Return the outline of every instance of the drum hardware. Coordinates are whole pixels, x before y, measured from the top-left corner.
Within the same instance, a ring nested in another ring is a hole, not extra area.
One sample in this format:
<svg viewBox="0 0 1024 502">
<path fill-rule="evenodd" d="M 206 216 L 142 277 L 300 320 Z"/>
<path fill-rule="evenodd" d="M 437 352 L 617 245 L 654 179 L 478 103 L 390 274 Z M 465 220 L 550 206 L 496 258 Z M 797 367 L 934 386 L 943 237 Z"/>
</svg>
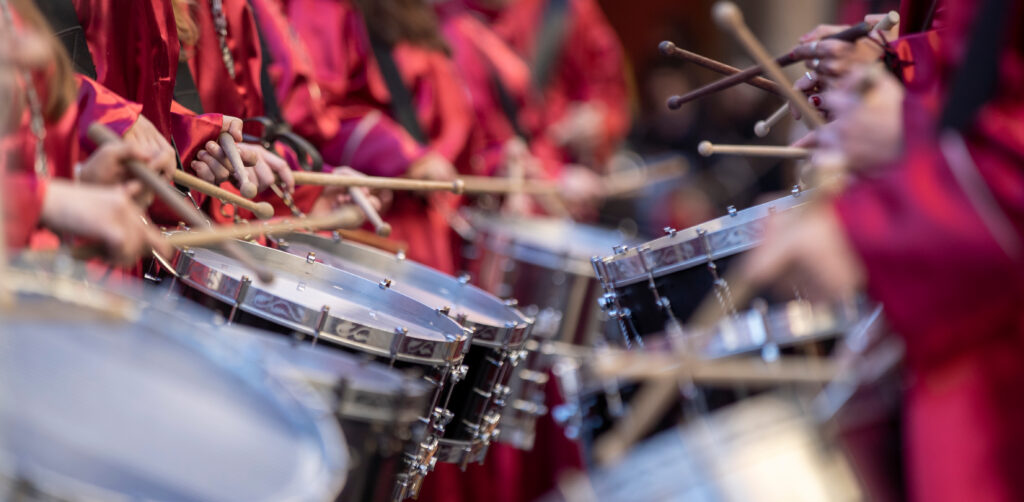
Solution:
<svg viewBox="0 0 1024 502">
<path fill-rule="evenodd" d="M 591 260 L 596 275 L 605 293 L 598 298 L 598 304 L 601 309 L 610 319 L 614 319 L 619 327 L 624 346 L 628 349 L 635 343 L 642 346 L 640 336 L 632 322 L 632 314 L 630 309 L 621 307 L 618 294 L 605 279 L 607 273 L 605 269 L 605 263 L 600 257 L 594 256 Z"/>
</svg>

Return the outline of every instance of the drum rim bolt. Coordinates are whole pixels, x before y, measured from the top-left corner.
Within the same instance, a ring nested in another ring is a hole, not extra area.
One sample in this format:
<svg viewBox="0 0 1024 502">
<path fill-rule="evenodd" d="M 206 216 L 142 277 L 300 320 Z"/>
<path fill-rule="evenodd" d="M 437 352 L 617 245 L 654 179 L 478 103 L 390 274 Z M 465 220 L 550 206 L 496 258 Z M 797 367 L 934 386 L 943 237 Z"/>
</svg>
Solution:
<svg viewBox="0 0 1024 502">
<path fill-rule="evenodd" d="M 674 228 L 670 226 L 664 226 L 663 231 L 670 237 L 675 237 L 677 233 L 677 229 Z"/>
<path fill-rule="evenodd" d="M 309 251 L 306 256 L 306 261 L 309 265 L 316 262 L 316 255 L 315 251 Z"/>
<path fill-rule="evenodd" d="M 802 187 L 798 184 L 794 184 L 791 190 L 791 194 L 795 197 L 799 197 L 802 193 Z"/>
<path fill-rule="evenodd" d="M 458 283 L 461 285 L 465 285 L 469 283 L 470 279 L 471 278 L 469 273 L 463 272 L 457 278 Z"/>
<path fill-rule="evenodd" d="M 737 209 L 734 205 L 730 205 L 726 208 L 729 216 L 735 217 L 738 213 Z"/>
<path fill-rule="evenodd" d="M 391 286 L 393 282 L 390 278 L 385 278 L 378 283 L 379 288 L 383 290 L 385 289 L 389 289 Z"/>
<path fill-rule="evenodd" d="M 436 310 L 438 314 L 446 316 L 450 314 L 451 308 L 452 307 L 448 305 L 444 305 Z"/>
</svg>

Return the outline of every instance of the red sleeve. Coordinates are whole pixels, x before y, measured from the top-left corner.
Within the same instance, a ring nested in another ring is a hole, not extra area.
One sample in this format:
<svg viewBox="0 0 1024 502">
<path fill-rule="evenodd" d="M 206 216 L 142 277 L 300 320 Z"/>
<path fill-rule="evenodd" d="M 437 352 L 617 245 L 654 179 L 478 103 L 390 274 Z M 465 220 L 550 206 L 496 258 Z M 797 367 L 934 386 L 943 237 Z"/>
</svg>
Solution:
<svg viewBox="0 0 1024 502">
<path fill-rule="evenodd" d="M 19 172 L 6 175 L 3 180 L 4 220 L 6 245 L 10 248 L 20 249 L 28 245 L 29 239 L 35 229 L 39 226 L 46 189 L 46 182 L 38 178 L 32 172 Z"/>
<path fill-rule="evenodd" d="M 122 135 L 137 121 L 142 111 L 142 105 L 128 100 L 89 78 L 76 73 L 76 78 L 79 84 L 78 103 L 78 127 L 79 139 L 82 145 L 92 145 L 91 141 L 86 136 L 89 125 L 93 123 L 101 123 L 113 129 L 117 134 Z"/>
</svg>

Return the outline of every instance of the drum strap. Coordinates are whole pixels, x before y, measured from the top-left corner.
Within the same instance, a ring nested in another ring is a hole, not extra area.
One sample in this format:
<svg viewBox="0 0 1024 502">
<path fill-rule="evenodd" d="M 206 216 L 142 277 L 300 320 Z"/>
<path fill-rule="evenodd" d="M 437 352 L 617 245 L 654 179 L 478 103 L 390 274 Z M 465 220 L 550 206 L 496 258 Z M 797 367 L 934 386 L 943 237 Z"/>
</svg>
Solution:
<svg viewBox="0 0 1024 502">
<path fill-rule="evenodd" d="M 367 30 L 371 47 L 391 97 L 391 106 L 394 117 L 416 141 L 423 145 L 428 144 L 428 139 L 416 115 L 411 93 L 403 81 L 393 57 L 393 47 L 389 44 L 375 35 L 372 29 L 364 20 L 364 24 Z"/>
<path fill-rule="evenodd" d="M 1015 17 L 1006 14 L 1012 10 L 1006 0 L 986 0 L 978 10 L 966 51 L 963 57 L 962 63 L 954 76 L 950 90 L 940 121 L 940 130 L 954 129 L 962 131 L 971 126 L 977 113 L 984 104 L 992 98 L 998 83 L 1000 49 L 1006 40 L 1007 25 Z"/>
<path fill-rule="evenodd" d="M 537 36 L 534 55 L 532 59 L 533 65 L 533 86 L 538 91 L 543 91 L 547 86 L 553 74 L 554 67 L 565 41 L 567 32 L 568 4 L 569 0 L 548 0 L 542 16 L 543 24 Z"/>
<path fill-rule="evenodd" d="M 35 3 L 48 22 L 70 57 L 75 71 L 96 80 L 97 73 L 92 56 L 87 44 L 83 27 L 82 27 L 72 0 L 35 0 Z"/>
<path fill-rule="evenodd" d="M 259 40 L 261 52 L 261 70 L 260 81 L 263 98 L 264 115 L 279 124 L 284 123 L 283 114 L 276 95 L 276 89 L 270 75 L 270 67 L 273 63 L 273 58 L 265 37 L 259 23 L 255 5 L 250 0 L 249 3 Z"/>
</svg>

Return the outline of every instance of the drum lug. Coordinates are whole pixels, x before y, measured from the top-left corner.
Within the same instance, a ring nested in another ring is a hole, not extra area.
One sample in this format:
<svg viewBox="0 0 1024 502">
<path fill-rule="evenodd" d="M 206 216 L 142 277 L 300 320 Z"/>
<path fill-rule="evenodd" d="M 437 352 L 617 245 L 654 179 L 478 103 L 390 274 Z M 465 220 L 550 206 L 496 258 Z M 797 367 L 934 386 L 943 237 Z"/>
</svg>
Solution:
<svg viewBox="0 0 1024 502">
<path fill-rule="evenodd" d="M 324 305 L 321 309 L 318 318 L 317 322 L 317 326 L 314 332 L 314 337 L 311 345 L 316 345 L 319 339 L 320 335 L 324 328 L 329 315 L 330 306 Z"/>
<path fill-rule="evenodd" d="M 504 300 L 504 305 L 511 308 L 515 308 L 518 307 L 518 300 L 515 298 L 508 298 Z"/>
<path fill-rule="evenodd" d="M 239 288 L 236 294 L 231 310 L 227 319 L 227 323 L 229 324 L 233 323 L 239 307 L 244 299 L 251 284 L 252 280 L 248 275 L 242 275 Z"/>
<path fill-rule="evenodd" d="M 663 230 L 667 236 L 671 237 L 675 237 L 677 231 L 674 227 L 667 226 L 663 228 Z"/>
<path fill-rule="evenodd" d="M 406 258 L 406 254 L 404 249 L 400 249 L 396 252 L 395 256 L 398 261 L 404 261 Z"/>
<path fill-rule="evenodd" d="M 396 336 L 392 341 L 390 348 L 390 365 L 394 365 L 398 352 L 405 337 L 409 331 L 407 327 L 396 327 L 394 331 Z"/>
<path fill-rule="evenodd" d="M 306 256 L 306 260 L 307 264 L 312 264 L 316 262 L 316 253 L 313 251 L 309 251 Z"/>
<path fill-rule="evenodd" d="M 791 194 L 795 197 L 799 197 L 802 193 L 802 187 L 798 184 L 794 184 L 791 190 Z"/>
<path fill-rule="evenodd" d="M 504 407 L 507 399 L 511 393 L 511 389 L 509 386 L 501 385 L 496 385 L 492 392 L 493 400 L 494 404 L 499 407 Z"/>
<path fill-rule="evenodd" d="M 458 276 L 457 281 L 458 281 L 460 285 L 465 285 L 469 283 L 470 279 L 470 274 L 463 272 Z"/>
<path fill-rule="evenodd" d="M 453 383 L 458 383 L 464 379 L 468 371 L 468 365 L 458 365 L 452 369 L 450 377 Z"/>
<path fill-rule="evenodd" d="M 624 254 L 628 251 L 629 247 L 628 245 L 617 245 L 612 248 L 613 252 L 613 254 L 618 255 Z"/>
<path fill-rule="evenodd" d="M 385 278 L 378 283 L 379 288 L 383 290 L 385 289 L 389 289 L 391 286 L 393 282 L 390 278 Z"/>
<path fill-rule="evenodd" d="M 732 217 L 735 217 L 737 214 L 737 210 L 735 206 L 731 205 L 726 208 L 727 210 L 727 214 Z"/>
</svg>

